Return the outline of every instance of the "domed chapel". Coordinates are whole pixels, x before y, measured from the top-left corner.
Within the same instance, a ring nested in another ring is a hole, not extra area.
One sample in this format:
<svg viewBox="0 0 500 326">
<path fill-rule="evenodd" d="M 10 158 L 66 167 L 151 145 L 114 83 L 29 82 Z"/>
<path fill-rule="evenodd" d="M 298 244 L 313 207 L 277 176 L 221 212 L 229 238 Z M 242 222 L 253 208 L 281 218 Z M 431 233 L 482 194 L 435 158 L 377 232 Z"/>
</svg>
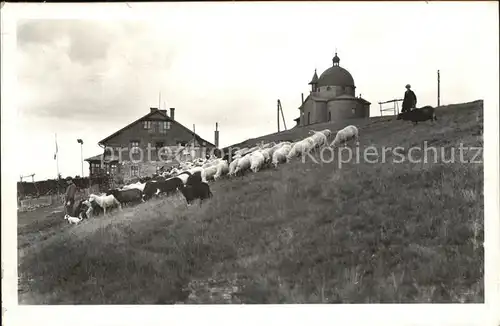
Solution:
<svg viewBox="0 0 500 326">
<path fill-rule="evenodd" d="M 312 87 L 310 93 L 299 108 L 300 112 L 300 116 L 294 120 L 297 122 L 297 126 L 305 126 L 317 123 L 338 121 L 350 118 L 368 118 L 370 114 L 370 102 L 360 97 L 355 97 L 355 84 L 352 75 L 344 68 L 339 65 L 340 59 L 336 53 L 332 60 L 333 66 L 327 69 L 318 77 L 316 70 L 309 84 Z"/>
</svg>

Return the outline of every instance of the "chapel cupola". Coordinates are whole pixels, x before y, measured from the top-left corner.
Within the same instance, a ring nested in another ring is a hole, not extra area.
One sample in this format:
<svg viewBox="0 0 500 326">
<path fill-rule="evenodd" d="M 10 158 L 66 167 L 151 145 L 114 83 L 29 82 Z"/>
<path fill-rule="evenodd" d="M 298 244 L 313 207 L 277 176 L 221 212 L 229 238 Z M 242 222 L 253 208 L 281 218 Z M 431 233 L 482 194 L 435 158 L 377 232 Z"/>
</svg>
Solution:
<svg viewBox="0 0 500 326">
<path fill-rule="evenodd" d="M 333 66 L 339 66 L 339 63 L 340 59 L 337 55 L 337 52 L 335 52 L 335 55 L 332 60 L 333 64 Z"/>
<path fill-rule="evenodd" d="M 314 92 L 317 90 L 318 78 L 317 72 L 315 68 L 314 74 L 311 81 L 310 80 L 309 85 L 311 85 L 311 91 Z"/>
</svg>

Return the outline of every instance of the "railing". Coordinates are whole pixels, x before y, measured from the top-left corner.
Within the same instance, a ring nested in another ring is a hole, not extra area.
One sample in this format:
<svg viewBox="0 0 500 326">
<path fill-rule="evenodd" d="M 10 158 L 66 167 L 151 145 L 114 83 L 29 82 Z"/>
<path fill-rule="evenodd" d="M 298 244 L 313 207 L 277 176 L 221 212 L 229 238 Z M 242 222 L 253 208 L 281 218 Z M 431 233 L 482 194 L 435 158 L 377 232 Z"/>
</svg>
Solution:
<svg viewBox="0 0 500 326">
<path fill-rule="evenodd" d="M 392 111 L 393 114 L 391 115 L 395 115 L 399 114 L 399 102 L 401 102 L 404 100 L 402 99 L 392 99 L 394 100 L 390 100 L 378 103 L 380 106 L 380 116 L 384 116 L 383 112 Z M 385 104 L 390 104 L 388 103 L 393 103 L 393 107 L 389 108 L 383 108 L 384 103 Z"/>
</svg>

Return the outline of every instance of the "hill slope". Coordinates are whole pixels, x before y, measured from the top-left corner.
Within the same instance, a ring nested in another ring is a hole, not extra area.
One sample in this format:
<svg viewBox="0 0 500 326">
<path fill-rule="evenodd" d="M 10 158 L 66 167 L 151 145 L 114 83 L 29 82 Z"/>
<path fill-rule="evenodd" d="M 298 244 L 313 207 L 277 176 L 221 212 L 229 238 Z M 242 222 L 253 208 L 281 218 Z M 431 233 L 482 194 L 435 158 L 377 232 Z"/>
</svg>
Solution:
<svg viewBox="0 0 500 326">
<path fill-rule="evenodd" d="M 281 132 L 248 139 L 242 142 L 231 145 L 225 148 L 226 149 L 230 147 L 252 147 L 256 144 L 261 142 L 282 141 L 293 141 L 307 137 L 310 130 L 323 130 L 328 128 L 334 133 L 348 125 L 355 125 L 361 130 L 375 125 L 383 127 L 385 122 L 387 122 L 397 119 L 393 116 L 382 116 L 378 117 L 375 117 L 359 119 L 360 118 L 348 119 L 338 122 L 331 122 L 319 123 L 303 127 L 295 127 Z M 458 110 L 477 109 L 482 108 L 483 102 L 482 100 L 477 100 L 468 103 L 454 104 L 443 106 L 436 108 L 436 111 L 438 115 L 442 112 L 458 109 Z"/>
<path fill-rule="evenodd" d="M 19 273 L 21 278 L 20 303 L 152 304 L 159 303 L 301 303 L 484 302 L 483 277 L 484 256 L 483 249 L 483 164 L 459 162 L 458 146 L 482 147 L 482 100 L 470 103 L 439 108 L 437 123 L 421 123 L 414 127 L 411 123 L 383 118 L 366 120 L 361 129 L 360 152 L 372 145 L 380 152 L 383 146 L 402 147 L 400 153 L 407 154 L 411 146 L 436 146 L 437 154 L 443 151 L 446 161 L 455 150 L 455 162 L 393 162 L 397 155 L 390 151 L 373 164 L 363 160 L 347 162 L 347 149 L 340 155 L 346 162 L 339 165 L 339 157 L 335 156 L 332 163 L 315 163 L 309 158 L 241 177 L 221 180 L 211 185 L 215 197 L 201 207 L 186 207 L 180 197 L 152 201 L 107 217 L 100 217 L 77 226 L 66 225 L 60 216 L 47 217 L 43 222 L 45 237 L 33 237 L 41 226 L 33 224 L 19 225 Z M 300 128 L 284 134 L 266 136 L 266 140 L 277 140 L 281 137 L 301 138 L 310 129 Z M 472 159 L 476 150 L 465 150 L 464 159 Z M 415 159 L 424 155 L 417 150 L 412 152 Z"/>
</svg>

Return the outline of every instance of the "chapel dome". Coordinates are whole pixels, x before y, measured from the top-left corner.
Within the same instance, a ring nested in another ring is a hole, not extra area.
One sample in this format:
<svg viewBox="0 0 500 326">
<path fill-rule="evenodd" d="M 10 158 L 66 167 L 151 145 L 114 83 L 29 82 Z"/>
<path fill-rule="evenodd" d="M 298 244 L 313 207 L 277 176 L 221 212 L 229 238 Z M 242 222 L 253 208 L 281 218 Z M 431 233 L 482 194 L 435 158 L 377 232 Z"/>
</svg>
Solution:
<svg viewBox="0 0 500 326">
<path fill-rule="evenodd" d="M 340 60 L 336 53 L 332 60 L 333 66 L 325 70 L 320 76 L 318 80 L 318 87 L 325 86 L 355 86 L 353 78 L 351 74 L 345 69 L 339 66 L 339 62 Z"/>
</svg>

